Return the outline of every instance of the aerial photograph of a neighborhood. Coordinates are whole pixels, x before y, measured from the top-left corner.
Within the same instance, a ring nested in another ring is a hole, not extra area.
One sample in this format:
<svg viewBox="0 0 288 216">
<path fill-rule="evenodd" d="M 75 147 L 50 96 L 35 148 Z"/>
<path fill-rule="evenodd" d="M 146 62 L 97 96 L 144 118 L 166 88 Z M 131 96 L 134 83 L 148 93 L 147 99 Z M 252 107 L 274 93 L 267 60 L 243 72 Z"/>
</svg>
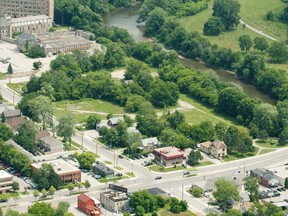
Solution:
<svg viewBox="0 0 288 216">
<path fill-rule="evenodd" d="M 0 216 L 213 216 L 288 216 L 288 0 L 0 0 Z"/>
</svg>

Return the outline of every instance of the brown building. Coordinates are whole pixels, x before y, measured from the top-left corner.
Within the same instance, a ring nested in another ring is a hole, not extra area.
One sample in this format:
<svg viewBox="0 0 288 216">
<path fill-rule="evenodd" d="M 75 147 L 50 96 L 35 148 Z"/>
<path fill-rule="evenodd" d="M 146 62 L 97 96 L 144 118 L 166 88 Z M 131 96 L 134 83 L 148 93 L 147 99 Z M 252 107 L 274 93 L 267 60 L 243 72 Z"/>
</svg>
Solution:
<svg viewBox="0 0 288 216">
<path fill-rule="evenodd" d="M 166 146 L 168 147 L 158 148 L 153 150 L 154 157 L 156 161 L 157 161 L 165 166 L 172 166 L 176 164 L 182 164 L 183 162 L 186 158 L 183 151 L 182 152 L 179 148 L 172 146 Z"/>
<path fill-rule="evenodd" d="M 100 216 L 100 208 L 95 205 L 95 200 L 85 194 L 82 194 L 78 196 L 78 209 L 79 209 L 86 214 L 92 216 Z"/>
<path fill-rule="evenodd" d="M 1 0 L 0 3 L 0 16 L 21 17 L 29 16 L 34 15 L 40 15 L 44 14 L 48 16 L 52 19 L 54 18 L 54 0 Z"/>
<path fill-rule="evenodd" d="M 215 158 L 217 158 L 225 156 L 227 153 L 227 148 L 226 144 L 222 141 L 221 141 L 218 140 L 213 142 L 209 141 L 201 143 L 200 144 L 200 150 L 201 150 L 206 153 L 211 155 Z"/>
<path fill-rule="evenodd" d="M 51 164 L 55 171 L 60 177 L 63 182 L 64 183 L 76 181 L 81 182 L 81 171 L 77 168 L 67 162 L 62 159 L 58 159 L 54 160 L 42 162 L 31 164 L 32 168 L 32 172 L 34 172 L 38 169 L 41 168 L 42 164 L 47 163 L 47 164 Z"/>
<path fill-rule="evenodd" d="M 0 193 L 4 193 L 11 190 L 12 188 L 13 180 L 13 176 L 6 172 L 7 171 L 1 170 L 0 171 Z"/>
</svg>

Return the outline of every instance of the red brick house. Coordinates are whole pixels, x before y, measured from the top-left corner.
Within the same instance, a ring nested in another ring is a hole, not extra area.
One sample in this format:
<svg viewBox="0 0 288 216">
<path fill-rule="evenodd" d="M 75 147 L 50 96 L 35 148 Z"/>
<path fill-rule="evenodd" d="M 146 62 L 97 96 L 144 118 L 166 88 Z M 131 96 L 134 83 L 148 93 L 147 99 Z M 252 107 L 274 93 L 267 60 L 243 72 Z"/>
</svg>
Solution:
<svg viewBox="0 0 288 216">
<path fill-rule="evenodd" d="M 95 201 L 91 198 L 85 194 L 82 194 L 78 196 L 78 209 L 79 209 L 86 214 L 90 216 L 100 216 L 100 211 L 99 207 L 95 206 Z"/>
</svg>

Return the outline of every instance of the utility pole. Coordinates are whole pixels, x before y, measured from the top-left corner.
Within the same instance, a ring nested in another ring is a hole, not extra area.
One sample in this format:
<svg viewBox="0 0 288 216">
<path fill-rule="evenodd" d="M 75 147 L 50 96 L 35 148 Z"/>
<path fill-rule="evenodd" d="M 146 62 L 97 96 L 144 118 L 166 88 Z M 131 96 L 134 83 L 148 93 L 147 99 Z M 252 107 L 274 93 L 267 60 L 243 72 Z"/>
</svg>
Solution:
<svg viewBox="0 0 288 216">
<path fill-rule="evenodd" d="M 96 140 L 95 144 L 96 142 L 96 154 L 98 157 L 98 144 Z"/>
<path fill-rule="evenodd" d="M 81 138 L 82 150 L 83 148 L 84 136 L 84 131 L 82 131 L 82 140 Z"/>
<path fill-rule="evenodd" d="M 184 197 L 184 183 L 182 181 L 182 201 Z"/>
<path fill-rule="evenodd" d="M 13 106 L 15 103 L 15 91 L 13 91 Z"/>
</svg>

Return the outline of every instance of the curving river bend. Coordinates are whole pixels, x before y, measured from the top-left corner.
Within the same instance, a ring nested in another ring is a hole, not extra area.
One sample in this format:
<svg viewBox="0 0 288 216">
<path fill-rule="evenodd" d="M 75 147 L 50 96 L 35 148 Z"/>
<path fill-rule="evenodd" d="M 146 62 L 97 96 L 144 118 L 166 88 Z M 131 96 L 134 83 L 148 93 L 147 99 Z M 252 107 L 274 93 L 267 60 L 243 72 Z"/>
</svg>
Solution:
<svg viewBox="0 0 288 216">
<path fill-rule="evenodd" d="M 138 16 L 138 11 L 141 6 L 140 4 L 134 6 L 129 8 L 117 9 L 111 12 L 107 13 L 103 16 L 104 23 L 108 26 L 116 26 L 127 30 L 134 39 L 136 41 L 141 41 L 149 39 L 143 36 L 143 32 L 141 30 L 138 26 L 136 20 Z M 180 61 L 185 65 L 199 70 L 213 70 L 219 76 L 219 80 L 227 82 L 232 82 L 240 86 L 246 94 L 250 97 L 254 97 L 258 98 L 262 101 L 270 104 L 275 105 L 276 101 L 272 99 L 268 96 L 259 91 L 253 86 L 235 78 L 234 74 L 227 71 L 221 69 L 217 69 L 213 68 L 195 60 L 189 59 L 182 59 L 181 57 Z"/>
</svg>

